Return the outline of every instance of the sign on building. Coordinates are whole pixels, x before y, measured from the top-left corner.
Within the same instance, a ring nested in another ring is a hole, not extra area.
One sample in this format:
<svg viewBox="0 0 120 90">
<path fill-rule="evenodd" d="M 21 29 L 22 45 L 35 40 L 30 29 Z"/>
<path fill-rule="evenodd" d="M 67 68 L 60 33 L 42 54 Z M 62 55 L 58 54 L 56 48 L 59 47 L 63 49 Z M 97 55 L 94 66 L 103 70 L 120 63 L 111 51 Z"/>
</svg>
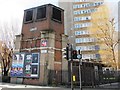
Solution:
<svg viewBox="0 0 120 90">
<path fill-rule="evenodd" d="M 41 47 L 46 47 L 47 45 L 47 40 L 45 39 L 41 39 Z"/>
</svg>

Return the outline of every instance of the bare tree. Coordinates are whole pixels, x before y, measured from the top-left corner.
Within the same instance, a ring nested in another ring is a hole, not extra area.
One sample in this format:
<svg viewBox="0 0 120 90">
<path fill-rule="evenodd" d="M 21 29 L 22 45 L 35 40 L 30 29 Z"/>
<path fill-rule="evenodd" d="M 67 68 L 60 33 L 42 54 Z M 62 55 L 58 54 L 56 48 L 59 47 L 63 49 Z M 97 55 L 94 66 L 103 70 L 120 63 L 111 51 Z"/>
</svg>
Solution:
<svg viewBox="0 0 120 90">
<path fill-rule="evenodd" d="M 117 65 L 116 53 L 115 55 L 116 51 L 116 46 L 118 45 L 119 41 L 117 38 L 117 33 L 115 29 L 116 29 L 115 26 L 116 25 L 115 20 L 114 18 L 110 19 L 109 20 L 109 15 L 108 15 L 109 13 L 107 7 L 103 5 L 104 6 L 99 7 L 97 12 L 93 13 L 92 16 L 92 21 L 91 19 L 92 24 L 90 28 L 90 29 L 92 36 L 94 36 L 96 39 L 96 45 L 97 43 L 100 47 L 99 54 L 100 52 L 101 58 L 103 63 L 114 68 L 115 69 L 117 69 L 118 65 L 117 67 L 118 63 Z"/>
<path fill-rule="evenodd" d="M 6 45 L 7 44 L 1 43 L 0 48 L 1 46 L 1 51 L 0 55 L 2 63 L 3 71 L 3 76 L 8 76 L 8 73 L 11 66 L 12 58 L 13 49 L 9 49 Z"/>
<path fill-rule="evenodd" d="M 2 64 L 3 76 L 8 76 L 12 61 L 12 56 L 14 48 L 14 44 L 15 34 L 16 31 L 14 30 L 18 30 L 16 25 L 11 23 L 12 24 L 5 23 L 1 25 L 3 26 L 0 27 L 1 32 L 0 37 L 1 35 L 0 42 L 1 42 L 0 47 L 1 47 L 0 50 L 0 57 Z"/>
</svg>

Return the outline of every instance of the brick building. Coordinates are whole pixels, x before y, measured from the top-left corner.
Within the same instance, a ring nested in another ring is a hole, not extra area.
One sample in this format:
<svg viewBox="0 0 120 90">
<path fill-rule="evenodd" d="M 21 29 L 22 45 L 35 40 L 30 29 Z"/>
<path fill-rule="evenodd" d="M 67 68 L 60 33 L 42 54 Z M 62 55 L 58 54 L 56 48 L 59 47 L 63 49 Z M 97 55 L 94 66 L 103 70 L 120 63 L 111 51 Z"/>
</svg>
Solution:
<svg viewBox="0 0 120 90">
<path fill-rule="evenodd" d="M 50 84 L 54 82 L 53 80 L 54 80 L 58 83 L 61 83 L 63 79 L 62 78 L 62 71 L 68 70 L 67 69 L 67 64 L 66 66 L 67 61 L 63 60 L 62 59 L 62 48 L 64 48 L 67 42 L 67 38 L 64 34 L 64 10 L 51 4 L 47 4 L 45 5 L 44 5 L 28 9 L 24 11 L 23 23 L 22 27 L 22 31 L 21 35 L 18 35 L 16 39 L 17 39 L 15 43 L 15 53 L 20 53 L 18 52 L 27 53 L 38 53 L 39 55 L 38 71 L 38 75 L 36 77 L 35 75 L 27 77 L 12 77 L 11 80 L 12 83 L 16 83 L 31 84 L 42 85 L 46 85 Z M 24 73 L 26 68 L 25 66 L 23 69 Z M 34 65 L 36 64 L 33 64 L 30 66 Z M 24 61 L 26 61 L 25 59 Z"/>
</svg>

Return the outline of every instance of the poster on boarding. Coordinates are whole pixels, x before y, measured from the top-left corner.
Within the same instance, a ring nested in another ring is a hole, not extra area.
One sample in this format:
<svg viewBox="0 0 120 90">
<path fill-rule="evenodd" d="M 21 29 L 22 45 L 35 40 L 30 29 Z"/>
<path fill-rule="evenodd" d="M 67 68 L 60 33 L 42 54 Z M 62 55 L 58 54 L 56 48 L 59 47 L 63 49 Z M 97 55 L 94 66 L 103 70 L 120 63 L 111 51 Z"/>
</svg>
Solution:
<svg viewBox="0 0 120 90">
<path fill-rule="evenodd" d="M 24 61 L 25 53 L 14 53 L 13 56 L 11 69 L 10 74 L 11 77 L 23 77 L 24 75 L 23 71 L 24 65 Z"/>
<path fill-rule="evenodd" d="M 47 47 L 47 39 L 41 39 L 41 47 Z"/>
<path fill-rule="evenodd" d="M 25 55 L 24 66 L 24 77 L 31 78 L 32 77 L 33 78 L 37 78 L 39 75 L 39 61 L 40 57 L 39 59 L 39 53 L 28 53 Z"/>
</svg>

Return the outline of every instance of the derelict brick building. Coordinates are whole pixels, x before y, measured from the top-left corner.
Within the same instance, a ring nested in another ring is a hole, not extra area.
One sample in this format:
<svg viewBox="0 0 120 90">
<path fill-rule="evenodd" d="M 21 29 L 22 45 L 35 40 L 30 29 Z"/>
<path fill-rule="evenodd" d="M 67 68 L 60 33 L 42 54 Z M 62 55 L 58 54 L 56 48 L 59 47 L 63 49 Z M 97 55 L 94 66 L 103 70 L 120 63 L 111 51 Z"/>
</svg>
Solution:
<svg viewBox="0 0 120 90">
<path fill-rule="evenodd" d="M 62 61 L 62 49 L 66 44 L 67 39 L 65 38 L 64 31 L 64 11 L 60 8 L 50 4 L 46 4 L 41 6 L 28 9 L 24 11 L 23 23 L 22 28 L 21 38 L 20 43 L 18 43 L 15 45 L 20 44 L 19 52 L 30 53 L 39 53 L 39 66 L 37 75 L 25 76 L 21 78 L 17 77 L 13 78 L 11 78 L 11 82 L 15 82 L 16 81 L 20 82 L 24 84 L 30 84 L 43 85 L 47 85 L 52 83 L 54 79 L 57 83 L 61 83 L 62 81 L 62 70 L 67 70 L 67 65 L 64 66 L 64 65 L 66 61 Z M 26 69 L 27 65 L 23 68 Z M 62 64 L 63 62 L 64 64 Z M 34 65 L 33 63 L 32 65 Z"/>
</svg>

